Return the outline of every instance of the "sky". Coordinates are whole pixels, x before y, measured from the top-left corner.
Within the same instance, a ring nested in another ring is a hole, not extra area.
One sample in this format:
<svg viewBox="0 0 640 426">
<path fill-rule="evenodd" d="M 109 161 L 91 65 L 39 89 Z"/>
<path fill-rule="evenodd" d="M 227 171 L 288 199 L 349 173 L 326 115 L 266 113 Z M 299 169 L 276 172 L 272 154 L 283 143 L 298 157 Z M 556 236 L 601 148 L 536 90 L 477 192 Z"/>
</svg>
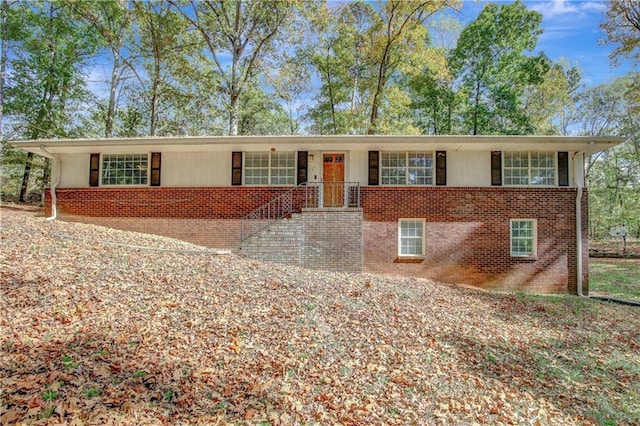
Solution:
<svg viewBox="0 0 640 426">
<path fill-rule="evenodd" d="M 613 66 L 608 56 L 615 49 L 614 45 L 600 43 L 606 36 L 599 26 L 604 20 L 605 16 L 606 2 L 598 0 L 533 0 L 523 2 L 528 9 L 540 12 L 544 17 L 541 26 L 544 30 L 538 41 L 536 52 L 541 51 L 555 61 L 561 58 L 567 59 L 571 65 L 577 65 L 581 71 L 584 85 L 590 86 L 612 81 L 617 77 L 625 75 L 635 68 L 627 61 L 623 61 L 617 66 Z M 466 22 L 473 21 L 489 1 L 475 0 L 466 0 L 460 13 L 460 19 Z M 502 4 L 510 4 L 514 1 L 495 1 L 491 3 Z"/>
<path fill-rule="evenodd" d="M 543 52 L 554 61 L 564 58 L 573 66 L 578 66 L 582 75 L 582 82 L 586 87 L 612 81 L 617 77 L 623 76 L 634 70 L 638 71 L 638 66 L 633 67 L 629 61 L 621 61 L 618 66 L 613 66 L 608 55 L 615 49 L 614 45 L 600 43 L 606 37 L 600 26 L 605 16 L 606 0 L 523 0 L 528 9 L 540 12 L 543 16 L 542 27 L 544 31 L 540 37 L 535 52 Z M 484 6 L 489 3 L 501 4 L 512 4 L 516 0 L 464 0 L 462 10 L 454 14 L 454 18 L 461 21 L 465 25 L 476 19 Z M 111 69 L 110 63 L 98 61 L 89 78 L 91 90 L 102 96 L 108 96 L 108 82 Z M 450 34 L 432 34 L 437 38 L 442 35 L 443 40 L 433 40 L 437 44 L 455 46 L 455 35 Z M 330 0 L 330 4 L 339 4 L 347 0 Z"/>
</svg>

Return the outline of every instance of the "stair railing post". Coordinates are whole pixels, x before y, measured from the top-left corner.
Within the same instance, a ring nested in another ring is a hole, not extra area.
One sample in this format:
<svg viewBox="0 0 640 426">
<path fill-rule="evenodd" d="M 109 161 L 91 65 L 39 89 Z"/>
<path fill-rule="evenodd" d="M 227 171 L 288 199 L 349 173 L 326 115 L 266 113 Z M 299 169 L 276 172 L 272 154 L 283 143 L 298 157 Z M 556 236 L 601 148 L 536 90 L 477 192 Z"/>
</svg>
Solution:
<svg viewBox="0 0 640 426">
<path fill-rule="evenodd" d="M 343 206 L 344 208 L 348 208 L 349 206 L 349 186 L 348 182 L 342 182 L 343 192 Z"/>
</svg>

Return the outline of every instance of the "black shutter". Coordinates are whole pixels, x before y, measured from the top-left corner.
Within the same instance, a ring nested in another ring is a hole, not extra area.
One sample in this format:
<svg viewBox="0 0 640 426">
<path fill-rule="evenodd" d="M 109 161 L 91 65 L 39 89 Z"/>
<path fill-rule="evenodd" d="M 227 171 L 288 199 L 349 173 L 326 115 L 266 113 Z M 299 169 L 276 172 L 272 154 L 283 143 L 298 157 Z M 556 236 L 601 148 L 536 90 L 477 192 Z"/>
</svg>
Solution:
<svg viewBox="0 0 640 426">
<path fill-rule="evenodd" d="M 93 187 L 99 186 L 99 182 L 100 160 L 100 154 L 96 153 L 90 155 L 90 180 L 89 185 Z"/>
<path fill-rule="evenodd" d="M 151 153 L 151 167 L 150 169 L 151 173 L 150 186 L 160 186 L 161 182 L 161 153 L 157 152 L 153 152 L 155 153 Z"/>
<path fill-rule="evenodd" d="M 569 157 L 568 152 L 558 152 L 558 186 L 569 186 Z"/>
<path fill-rule="evenodd" d="M 379 151 L 369 151 L 369 162 L 368 185 L 379 185 L 379 158 L 380 154 Z"/>
<path fill-rule="evenodd" d="M 446 185 L 446 151 L 436 151 L 436 185 Z"/>
<path fill-rule="evenodd" d="M 297 154 L 297 185 L 299 185 L 307 182 L 308 178 L 307 179 L 308 163 L 308 152 L 304 151 L 299 151 Z"/>
<path fill-rule="evenodd" d="M 491 186 L 502 186 L 502 170 L 501 151 L 491 151 Z"/>
<path fill-rule="evenodd" d="M 242 185 L 242 152 L 232 152 L 232 176 L 231 181 L 232 185 Z"/>
</svg>

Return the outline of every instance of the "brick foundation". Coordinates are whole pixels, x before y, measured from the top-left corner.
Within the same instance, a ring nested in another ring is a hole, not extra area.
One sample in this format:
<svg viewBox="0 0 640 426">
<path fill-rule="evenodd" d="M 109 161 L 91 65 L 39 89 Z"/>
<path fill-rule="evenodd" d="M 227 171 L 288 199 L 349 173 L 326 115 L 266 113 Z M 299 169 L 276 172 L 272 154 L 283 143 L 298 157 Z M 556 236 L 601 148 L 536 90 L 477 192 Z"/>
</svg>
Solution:
<svg viewBox="0 0 640 426">
<path fill-rule="evenodd" d="M 363 271 L 427 277 L 443 281 L 469 284 L 483 287 L 553 293 L 576 292 L 576 287 L 575 188 L 537 188 L 383 187 L 364 186 L 360 189 L 364 219 L 362 234 L 364 243 Z M 140 231 L 173 237 L 210 247 L 236 249 L 239 244 L 239 218 L 272 199 L 288 188 L 256 187 L 222 187 L 218 188 L 67 188 L 57 190 L 58 214 L 61 219 L 94 223 L 119 229 Z M 426 220 L 425 240 L 426 251 L 424 260 L 419 263 L 397 263 L 397 228 L 399 218 L 422 218 Z M 509 236 L 509 219 L 537 219 L 538 241 L 538 256 L 534 260 L 510 257 Z M 583 196 L 583 236 L 584 293 L 588 291 L 587 191 Z M 47 192 L 46 211 L 50 215 L 51 199 Z"/>
<path fill-rule="evenodd" d="M 433 188 L 363 187 L 362 192 L 362 204 L 365 220 L 364 231 L 364 271 L 421 276 L 448 282 L 459 282 L 483 287 L 551 293 L 576 293 L 576 269 L 575 210 L 576 188 Z M 422 263 L 397 263 L 398 222 L 399 218 L 422 218 L 426 220 L 425 240 L 426 252 Z M 537 219 L 537 256 L 534 260 L 510 256 L 510 219 Z M 588 270 L 587 201 L 586 192 L 583 196 L 582 229 L 584 271 Z M 588 291 L 588 277 L 586 271 L 583 278 L 583 292 Z"/>
</svg>

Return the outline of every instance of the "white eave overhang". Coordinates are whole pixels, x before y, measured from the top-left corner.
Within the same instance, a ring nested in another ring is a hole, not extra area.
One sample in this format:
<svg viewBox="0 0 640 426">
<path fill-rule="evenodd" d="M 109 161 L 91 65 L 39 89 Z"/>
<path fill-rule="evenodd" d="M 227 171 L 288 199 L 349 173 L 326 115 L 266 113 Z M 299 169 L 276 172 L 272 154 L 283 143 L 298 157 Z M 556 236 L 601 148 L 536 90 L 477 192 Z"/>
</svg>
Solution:
<svg viewBox="0 0 640 426">
<path fill-rule="evenodd" d="M 626 138 L 616 137 L 565 136 L 427 136 L 423 135 L 413 136 L 408 135 L 396 136 L 379 135 L 353 136 L 339 135 L 341 136 L 226 136 L 114 138 L 108 139 L 63 139 L 10 141 L 11 145 L 29 152 L 49 157 L 54 154 L 95 153 L 177 152 L 244 151 L 260 151 L 274 149 L 281 151 L 303 150 L 320 151 L 385 150 L 389 151 L 418 150 L 471 151 L 522 151 L 526 150 L 545 151 L 583 151 L 589 154 L 600 152 L 623 142 Z"/>
</svg>

